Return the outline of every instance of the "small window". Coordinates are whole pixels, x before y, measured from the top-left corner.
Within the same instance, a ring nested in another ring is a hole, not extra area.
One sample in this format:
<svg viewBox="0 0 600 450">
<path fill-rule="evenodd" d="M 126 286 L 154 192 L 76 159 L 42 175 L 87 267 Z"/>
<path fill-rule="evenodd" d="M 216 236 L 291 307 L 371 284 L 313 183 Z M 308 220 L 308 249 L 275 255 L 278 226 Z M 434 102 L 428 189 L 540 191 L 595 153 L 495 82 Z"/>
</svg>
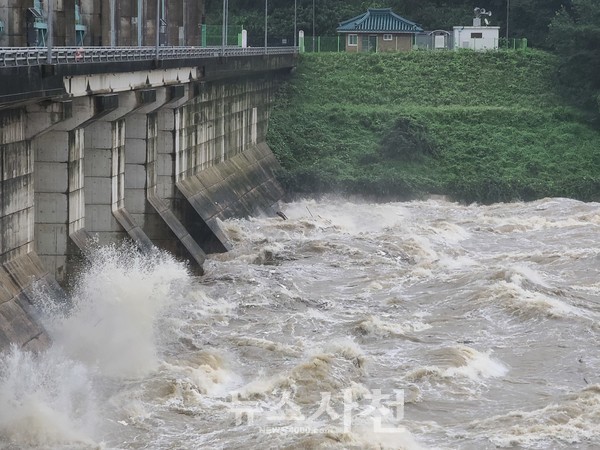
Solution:
<svg viewBox="0 0 600 450">
<path fill-rule="evenodd" d="M 481 32 L 477 33 L 471 33 L 471 38 L 474 39 L 481 38 L 483 37 Z"/>
<path fill-rule="evenodd" d="M 348 37 L 348 45 L 351 46 L 357 46 L 358 44 L 358 35 L 354 34 L 349 34 Z"/>
<path fill-rule="evenodd" d="M 392 39 L 392 34 L 384 34 L 383 36 L 383 40 L 386 41 L 391 41 Z"/>
</svg>

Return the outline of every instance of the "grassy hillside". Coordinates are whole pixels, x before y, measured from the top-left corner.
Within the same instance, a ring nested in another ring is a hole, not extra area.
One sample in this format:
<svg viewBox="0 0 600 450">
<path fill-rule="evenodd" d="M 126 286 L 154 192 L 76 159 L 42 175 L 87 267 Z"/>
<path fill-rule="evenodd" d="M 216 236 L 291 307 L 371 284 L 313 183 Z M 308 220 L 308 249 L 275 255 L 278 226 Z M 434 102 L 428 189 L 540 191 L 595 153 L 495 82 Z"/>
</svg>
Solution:
<svg viewBox="0 0 600 450">
<path fill-rule="evenodd" d="M 553 71 L 556 62 L 551 55 L 537 51 L 480 53 L 461 51 L 457 52 L 413 52 L 406 54 L 314 54 L 302 56 L 297 70 L 279 94 L 270 122 L 268 141 L 285 169 L 282 179 L 292 193 L 311 193 L 333 191 L 405 198 L 411 198 L 430 193 L 447 194 L 459 200 L 486 202 L 533 199 L 549 196 L 564 196 L 588 200 L 600 199 L 600 132 L 589 124 L 584 113 L 566 104 L 554 88 Z"/>
</svg>

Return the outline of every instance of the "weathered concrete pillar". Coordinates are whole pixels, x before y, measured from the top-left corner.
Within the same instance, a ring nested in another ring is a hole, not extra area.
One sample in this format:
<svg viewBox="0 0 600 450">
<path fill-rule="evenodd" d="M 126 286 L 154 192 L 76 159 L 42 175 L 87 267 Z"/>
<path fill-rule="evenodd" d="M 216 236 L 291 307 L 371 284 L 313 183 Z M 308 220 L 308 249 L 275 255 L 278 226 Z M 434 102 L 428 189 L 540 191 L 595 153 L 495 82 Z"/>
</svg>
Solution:
<svg viewBox="0 0 600 450">
<path fill-rule="evenodd" d="M 43 266 L 34 251 L 34 160 L 31 142 L 26 135 L 26 112 L 24 108 L 0 111 L 0 200 L 0 350 L 5 349 L 11 343 L 32 350 L 40 350 L 48 344 L 48 337 L 36 321 L 33 306 L 35 299 L 32 283 L 37 282 L 40 289 L 46 290 L 51 294 L 61 295 L 60 290 Z"/>
<path fill-rule="evenodd" d="M 198 225 L 193 221 L 188 220 L 188 215 L 181 211 L 179 206 L 182 199 L 176 188 L 175 173 L 175 151 L 177 138 L 175 116 L 174 112 L 182 105 L 188 102 L 192 91 L 189 84 L 173 86 L 166 88 L 167 100 L 161 107 L 148 116 L 148 163 L 147 172 L 148 176 L 147 193 L 148 200 L 180 242 L 190 258 L 201 267 L 206 257 L 202 247 L 202 240 L 198 238 Z M 181 254 L 181 249 L 174 253 Z"/>
<path fill-rule="evenodd" d="M 231 148 L 231 139 L 230 132 L 232 128 L 232 96 L 230 90 L 224 82 L 209 82 L 198 84 L 195 98 L 190 102 L 180 109 L 180 124 L 181 147 L 178 154 L 180 163 L 178 174 L 178 181 L 224 161 L 227 157 Z"/>
<path fill-rule="evenodd" d="M 157 153 L 156 176 L 157 181 L 156 190 L 158 194 L 167 204 L 174 215 L 190 232 L 192 240 L 199 244 L 204 252 L 223 252 L 230 248 L 226 238 L 217 223 L 212 230 L 191 206 L 177 186 L 177 176 L 181 177 L 181 168 L 186 166 L 188 158 L 196 161 L 197 155 L 197 146 L 190 148 L 190 142 L 197 142 L 197 134 L 194 128 L 186 131 L 187 120 L 181 117 L 185 114 L 183 106 L 188 103 L 198 87 L 186 85 L 187 94 L 178 100 L 170 102 L 157 111 Z"/>
<path fill-rule="evenodd" d="M 156 118 L 156 139 L 157 143 L 156 154 L 156 189 L 159 196 L 167 201 L 170 207 L 172 208 L 177 199 L 177 191 L 175 183 L 175 166 L 176 158 L 175 154 L 179 139 L 176 130 L 175 112 L 182 102 L 188 101 L 185 96 L 184 98 L 166 105 L 157 111 Z"/>
<path fill-rule="evenodd" d="M 30 106 L 28 112 L 28 132 L 36 136 L 33 142 L 36 154 L 36 192 L 40 199 L 44 198 L 53 199 L 50 205 L 36 201 L 36 248 L 41 258 L 60 283 L 66 282 L 65 274 L 72 271 L 73 265 L 79 262 L 81 253 L 88 245 L 90 237 L 85 228 L 84 173 L 84 126 L 96 117 L 106 113 L 115 107 L 116 95 L 112 101 L 99 101 L 93 97 L 76 98 L 71 102 L 61 102 L 64 112 L 57 117 L 55 111 L 57 106 L 53 104 L 44 111 L 39 110 L 39 106 Z M 54 180 L 50 183 L 46 178 L 49 173 Z M 52 167 L 61 168 L 55 173 Z"/>
<path fill-rule="evenodd" d="M 236 80 L 216 81 L 199 84 L 196 97 L 177 111 L 176 118 L 179 122 L 179 147 L 177 155 L 177 182 L 187 178 L 229 159 L 256 144 L 265 141 L 268 121 L 269 108 L 274 87 L 274 81 L 267 78 L 245 78 Z"/>
<path fill-rule="evenodd" d="M 55 277 L 59 283 L 65 281 L 69 257 L 78 255 L 79 251 L 69 237 L 84 227 L 82 162 L 83 154 L 83 129 L 77 129 L 70 131 L 51 131 L 35 139 L 35 247 L 44 265 Z"/>
<path fill-rule="evenodd" d="M 26 130 L 28 137 L 32 139 L 32 146 L 34 153 L 35 193 L 35 249 L 45 266 L 55 277 L 58 282 L 63 282 L 67 269 L 67 255 L 74 252 L 69 243 L 69 194 L 70 190 L 69 163 L 76 137 L 68 131 L 52 131 L 57 124 L 72 119 L 72 101 L 65 101 L 41 104 L 32 104 L 27 107 Z"/>
<path fill-rule="evenodd" d="M 116 107 L 86 126 L 85 141 L 85 206 L 86 228 L 97 236 L 100 244 L 121 242 L 127 235 L 143 250 L 149 250 L 152 246 L 151 241 L 134 221 L 125 207 L 125 133 L 126 125 L 125 116 L 144 105 L 144 96 L 131 92 L 119 93 Z"/>
<path fill-rule="evenodd" d="M 203 241 L 201 237 L 196 238 L 206 251 L 222 251 L 227 249 L 228 243 L 218 224 L 219 220 L 234 216 L 245 216 L 261 213 L 274 214 L 273 207 L 284 194 L 275 179 L 274 171 L 278 166 L 277 161 L 265 142 L 270 104 L 276 82 L 268 77 L 246 77 L 233 80 L 221 80 L 198 84 L 195 97 L 175 112 L 175 176 L 178 189 L 201 220 Z"/>
<path fill-rule="evenodd" d="M 30 141 L 26 139 L 25 131 L 26 113 L 25 109 L 13 109 L 0 113 L 0 127 L 3 131 L 0 135 L 0 231 L 0 262 L 4 263 L 14 257 L 33 251 L 34 227 L 33 156 L 31 149 Z"/>
<path fill-rule="evenodd" d="M 147 161 L 148 125 L 148 114 L 137 112 L 126 117 L 125 122 L 125 169 L 124 173 L 125 177 L 125 195 L 127 208 L 134 220 L 142 226 L 149 238 L 153 240 L 153 234 L 148 234 L 148 229 L 146 217 L 148 213 L 146 198 L 146 191 L 147 177 L 146 170 Z"/>
<path fill-rule="evenodd" d="M 80 260 L 80 250 L 86 247 L 89 236 L 85 229 L 84 186 L 83 168 L 84 148 L 84 130 L 82 126 L 97 116 L 107 112 L 106 103 L 96 102 L 92 96 L 68 101 L 29 105 L 27 109 L 26 131 L 28 136 L 32 137 L 32 145 L 35 155 L 35 249 L 43 263 L 61 284 L 66 282 L 66 275 Z"/>
<path fill-rule="evenodd" d="M 126 203 L 129 212 L 136 223 L 140 224 L 142 229 L 155 245 L 167 250 L 176 255 L 182 256 L 196 263 L 196 267 L 200 272 L 205 258 L 204 253 L 170 209 L 167 203 L 157 194 L 157 184 L 158 172 L 157 168 L 158 152 L 158 114 L 156 110 L 168 103 L 181 102 L 186 94 L 185 86 L 173 86 L 166 88 L 161 88 L 157 90 L 155 101 L 137 110 L 126 117 L 125 188 Z"/>
<path fill-rule="evenodd" d="M 119 204 L 119 163 L 118 159 L 119 133 L 119 122 L 97 121 L 86 127 L 85 132 L 85 154 L 84 163 L 85 207 L 86 229 L 93 234 L 98 235 L 102 244 L 121 241 L 128 235 L 113 215 L 113 203 Z M 113 172 L 113 156 L 117 156 L 115 166 Z M 115 185 L 115 189 L 113 192 L 113 180 Z"/>
<path fill-rule="evenodd" d="M 85 229 L 85 197 L 84 190 L 85 186 L 84 167 L 84 157 L 85 137 L 83 128 L 77 128 L 69 132 L 69 179 L 68 202 L 68 232 L 71 240 L 77 248 L 81 249 L 85 244 L 84 240 L 88 239 L 89 235 Z M 67 246 L 69 256 L 77 253 L 74 251 L 70 251 L 71 245 Z"/>
<path fill-rule="evenodd" d="M 167 203 L 158 193 L 157 185 L 158 181 L 159 139 L 158 114 L 157 110 L 167 104 L 173 105 L 185 101 L 186 88 L 182 85 L 158 89 L 156 97 L 156 101 L 138 110 L 127 117 L 127 130 L 125 175 L 127 180 L 132 177 L 138 180 L 126 185 L 125 195 L 129 211 L 136 222 L 141 224 L 142 228 L 154 244 L 178 256 L 182 256 L 196 264 L 196 269 L 201 272 L 205 257 L 204 253 L 200 247 L 172 211 Z M 170 177 L 170 183 L 174 191 L 174 180 Z M 140 177 L 143 172 L 145 177 L 142 184 Z M 130 202 L 130 196 L 135 200 Z"/>
</svg>

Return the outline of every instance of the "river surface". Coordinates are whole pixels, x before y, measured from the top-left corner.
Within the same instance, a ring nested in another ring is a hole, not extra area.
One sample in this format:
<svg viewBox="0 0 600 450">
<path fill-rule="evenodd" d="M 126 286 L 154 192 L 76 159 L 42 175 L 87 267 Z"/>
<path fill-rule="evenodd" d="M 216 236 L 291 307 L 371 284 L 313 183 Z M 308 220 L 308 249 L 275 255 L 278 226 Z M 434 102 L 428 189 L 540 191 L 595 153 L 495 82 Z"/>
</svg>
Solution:
<svg viewBox="0 0 600 450">
<path fill-rule="evenodd" d="M 0 358 L 0 449 L 344 449 L 348 448 L 465 449 L 600 449 L 600 204 L 548 198 L 537 202 L 466 206 L 444 201 L 375 204 L 336 198 L 282 204 L 287 220 L 278 217 L 228 221 L 221 224 L 235 247 L 229 253 L 209 256 L 203 277 L 191 277 L 184 265 L 161 253 L 143 258 L 130 248 L 103 248 L 96 251 L 73 293 L 73 306 L 67 309 L 38 293 L 54 346 L 36 358 L 13 349 Z"/>
</svg>

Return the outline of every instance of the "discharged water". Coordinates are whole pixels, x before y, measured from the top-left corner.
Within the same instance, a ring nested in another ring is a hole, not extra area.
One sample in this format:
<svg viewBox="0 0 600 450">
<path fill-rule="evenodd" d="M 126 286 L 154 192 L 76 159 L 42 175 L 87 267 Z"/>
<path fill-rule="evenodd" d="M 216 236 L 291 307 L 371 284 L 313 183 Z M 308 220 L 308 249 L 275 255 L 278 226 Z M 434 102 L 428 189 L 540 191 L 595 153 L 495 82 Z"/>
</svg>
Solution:
<svg viewBox="0 0 600 450">
<path fill-rule="evenodd" d="M 210 256 L 202 278 L 191 277 L 184 266 L 163 253 L 143 257 L 130 249 L 98 249 L 81 278 L 69 309 L 39 297 L 55 345 L 37 358 L 14 349 L 0 358 L 0 449 L 179 449 L 318 448 L 581 449 L 600 449 L 600 244 L 600 205 L 565 199 L 546 199 L 530 203 L 465 206 L 443 201 L 373 204 L 331 198 L 282 205 L 288 221 L 278 217 L 228 221 L 221 224 L 235 247 L 229 253 Z"/>
</svg>

